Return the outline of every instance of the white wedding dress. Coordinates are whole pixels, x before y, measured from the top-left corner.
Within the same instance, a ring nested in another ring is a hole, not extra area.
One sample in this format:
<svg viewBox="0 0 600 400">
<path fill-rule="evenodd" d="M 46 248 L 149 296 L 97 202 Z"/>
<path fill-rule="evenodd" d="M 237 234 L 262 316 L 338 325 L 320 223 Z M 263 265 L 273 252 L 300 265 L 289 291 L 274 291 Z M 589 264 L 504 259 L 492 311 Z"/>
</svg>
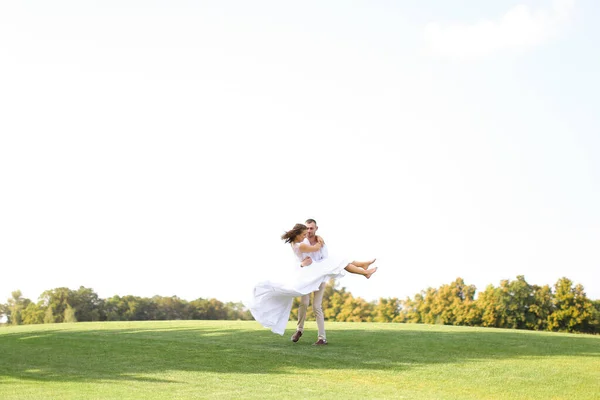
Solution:
<svg viewBox="0 0 600 400">
<path fill-rule="evenodd" d="M 260 282 L 254 287 L 252 298 L 243 303 L 248 307 L 256 321 L 276 334 L 283 335 L 290 315 L 293 299 L 313 292 L 319 289 L 321 284 L 330 280 L 340 278 L 346 274 L 345 268 L 349 262 L 343 259 L 328 257 L 318 261 L 313 261 L 311 265 L 302 268 L 298 265 L 308 254 L 299 252 L 299 243 L 291 245 L 298 261 L 295 265 L 289 267 L 289 273 L 282 277 Z"/>
</svg>

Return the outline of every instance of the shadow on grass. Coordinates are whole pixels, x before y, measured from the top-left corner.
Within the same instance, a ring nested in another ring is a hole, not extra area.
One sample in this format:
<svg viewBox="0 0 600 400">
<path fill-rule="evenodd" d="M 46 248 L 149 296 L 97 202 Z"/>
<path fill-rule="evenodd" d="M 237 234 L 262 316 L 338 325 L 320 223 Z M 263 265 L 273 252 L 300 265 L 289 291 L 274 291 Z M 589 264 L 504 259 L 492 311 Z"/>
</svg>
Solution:
<svg viewBox="0 0 600 400">
<path fill-rule="evenodd" d="M 264 330 L 256 330 L 256 323 L 248 322 L 220 326 L 199 321 L 173 327 L 135 323 L 129 328 L 121 324 L 114 328 L 109 324 L 102 324 L 103 329 L 94 329 L 94 324 L 81 324 L 85 329 L 49 329 L 0 333 L 0 384 L 8 378 L 44 381 L 77 381 L 122 380 L 177 383 L 176 380 L 162 379 L 146 376 L 150 374 L 168 375 L 168 371 L 182 371 L 216 373 L 279 374 L 296 373 L 300 370 L 389 370 L 397 372 L 429 364 L 465 363 L 516 358 L 565 356 L 592 357 L 600 359 L 600 338 L 589 336 L 543 334 L 532 332 L 497 330 L 479 330 L 468 328 L 403 329 L 400 323 L 397 329 L 364 329 L 364 325 L 357 324 L 357 330 L 347 324 L 329 331 L 330 345 L 317 347 L 312 346 L 314 332 L 308 331 L 297 345 L 288 340 L 293 331 L 288 330 L 283 338 Z"/>
</svg>

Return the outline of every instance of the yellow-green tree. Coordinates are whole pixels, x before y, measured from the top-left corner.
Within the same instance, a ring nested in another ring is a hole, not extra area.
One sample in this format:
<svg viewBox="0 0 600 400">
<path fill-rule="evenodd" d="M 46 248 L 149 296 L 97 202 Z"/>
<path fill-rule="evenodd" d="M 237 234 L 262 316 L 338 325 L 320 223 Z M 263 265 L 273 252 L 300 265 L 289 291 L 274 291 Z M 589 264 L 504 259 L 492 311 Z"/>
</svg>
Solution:
<svg viewBox="0 0 600 400">
<path fill-rule="evenodd" d="M 490 284 L 486 288 L 483 292 L 480 292 L 477 299 L 477 303 L 480 313 L 480 322 L 482 326 L 489 327 L 498 327 L 503 323 L 504 305 L 501 299 L 501 294 L 499 289 Z"/>
<path fill-rule="evenodd" d="M 66 309 L 65 307 L 63 322 L 68 323 L 77 322 L 76 314 L 76 310 L 73 308 L 68 304 L 67 303 Z"/>
<path fill-rule="evenodd" d="M 22 324 L 40 324 L 44 322 L 44 318 L 45 310 L 37 304 L 32 302 L 22 311 Z"/>
<path fill-rule="evenodd" d="M 345 299 L 340 311 L 336 316 L 336 321 L 343 322 L 372 322 L 373 305 L 360 298 L 354 298 L 350 293 Z"/>
<path fill-rule="evenodd" d="M 593 327 L 593 329 L 591 333 L 600 333 L 600 300 L 596 300 L 592 301 L 592 303 L 593 307 L 592 312 L 592 321 L 591 323 Z"/>
<path fill-rule="evenodd" d="M 546 330 L 548 325 L 548 318 L 553 310 L 553 298 L 552 291 L 549 285 L 539 286 L 533 284 L 532 289 L 534 301 L 529 310 L 533 319 L 527 323 L 527 329 L 540 330 Z"/>
<path fill-rule="evenodd" d="M 459 277 L 453 283 L 442 285 L 439 289 L 429 288 L 424 292 L 422 292 L 422 301 L 417 306 L 422 322 L 432 324 L 463 325 L 470 325 L 474 324 L 471 320 L 477 315 L 477 311 L 474 296 L 476 289 L 474 285 L 466 285 L 463 279 Z"/>
<path fill-rule="evenodd" d="M 400 311 L 402 308 L 402 303 L 399 299 L 394 297 L 395 298 L 380 298 L 378 302 L 374 308 L 374 316 L 373 320 L 376 322 L 401 322 Z"/>
<path fill-rule="evenodd" d="M 46 307 L 45 313 L 44 314 L 43 323 L 55 323 L 56 321 L 55 317 L 54 316 L 52 307 Z"/>
<path fill-rule="evenodd" d="M 557 281 L 554 287 L 554 309 L 548 318 L 548 330 L 554 331 L 575 332 L 593 332 L 595 328 L 593 325 L 594 313 L 594 307 L 591 301 L 587 297 L 581 284 L 573 286 L 573 282 L 567 278 L 563 277 Z"/>
<path fill-rule="evenodd" d="M 401 308 L 396 322 L 417 323 L 422 323 L 421 315 L 419 311 L 420 305 L 423 301 L 423 293 L 419 293 L 415 295 L 414 300 L 409 297 L 402 301 L 401 302 Z"/>
</svg>

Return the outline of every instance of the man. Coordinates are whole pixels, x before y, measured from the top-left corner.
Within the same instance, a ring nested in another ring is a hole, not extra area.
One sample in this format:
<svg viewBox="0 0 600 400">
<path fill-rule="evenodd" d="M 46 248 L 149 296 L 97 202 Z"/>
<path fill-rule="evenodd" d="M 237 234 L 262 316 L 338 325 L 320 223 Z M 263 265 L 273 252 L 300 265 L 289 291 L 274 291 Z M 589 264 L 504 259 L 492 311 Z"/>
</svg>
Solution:
<svg viewBox="0 0 600 400">
<path fill-rule="evenodd" d="M 313 345 L 327 345 L 326 335 L 324 325 L 324 316 L 322 308 L 322 301 L 326 285 L 324 281 L 320 286 L 318 290 L 314 292 L 313 301 L 313 309 L 318 329 L 318 340 Z M 291 340 L 297 343 L 303 333 L 307 310 L 310 300 L 310 294 L 302 296 L 298 310 L 298 316 L 297 331 L 292 335 Z M 318 242 L 316 234 L 318 227 L 315 219 L 308 219 L 304 222 L 307 227 L 307 235 L 304 242 L 312 246 Z M 326 246 L 323 246 L 319 251 L 307 254 L 301 264 L 301 267 L 306 267 L 310 265 L 313 260 L 318 261 L 322 259 L 327 258 L 328 254 Z"/>
</svg>

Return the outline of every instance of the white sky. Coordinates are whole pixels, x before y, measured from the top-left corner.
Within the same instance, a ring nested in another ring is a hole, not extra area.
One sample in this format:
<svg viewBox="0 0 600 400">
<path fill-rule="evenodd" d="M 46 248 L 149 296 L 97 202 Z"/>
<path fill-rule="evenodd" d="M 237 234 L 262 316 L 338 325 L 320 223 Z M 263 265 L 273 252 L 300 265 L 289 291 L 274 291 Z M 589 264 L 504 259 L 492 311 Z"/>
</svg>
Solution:
<svg viewBox="0 0 600 400">
<path fill-rule="evenodd" d="M 282 232 L 309 217 L 316 219 L 332 253 L 356 259 L 378 258 L 379 271 L 371 280 L 349 275 L 340 282 L 355 295 L 372 301 L 380 297 L 403 297 L 462 278 L 479 289 L 522 274 L 530 284 L 553 284 L 563 275 L 583 285 L 591 298 L 600 299 L 600 99 L 599 6 L 594 1 L 497 1 L 486 6 L 479 1 L 399 3 L 389 1 L 288 3 L 231 1 L 0 1 L 0 301 L 17 288 L 34 301 L 44 289 L 89 286 L 104 298 L 117 294 L 180 296 L 185 299 L 216 297 L 224 301 L 241 301 L 256 280 L 291 262 L 291 250 L 278 239 Z"/>
</svg>

